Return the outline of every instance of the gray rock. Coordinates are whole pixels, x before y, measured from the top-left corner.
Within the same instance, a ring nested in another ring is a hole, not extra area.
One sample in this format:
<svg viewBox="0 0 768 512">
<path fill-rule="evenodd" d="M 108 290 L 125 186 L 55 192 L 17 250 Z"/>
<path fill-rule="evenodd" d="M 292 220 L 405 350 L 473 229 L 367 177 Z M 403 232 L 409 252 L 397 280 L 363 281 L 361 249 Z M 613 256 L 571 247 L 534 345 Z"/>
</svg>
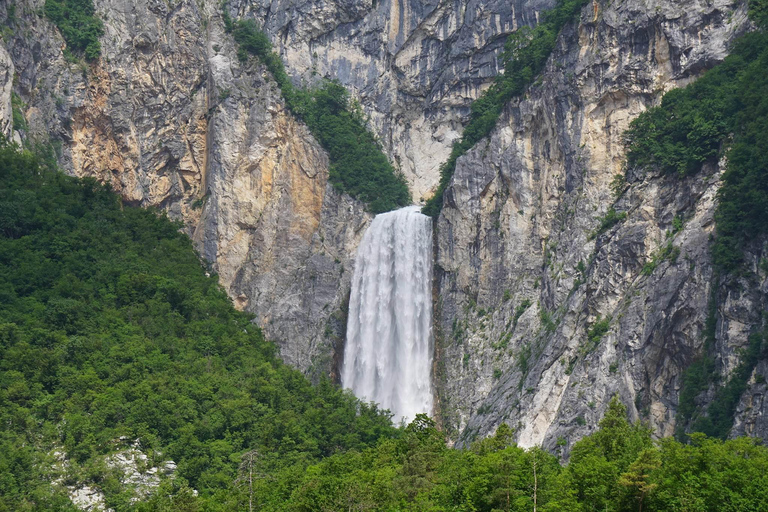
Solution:
<svg viewBox="0 0 768 512">
<path fill-rule="evenodd" d="M 579 23 L 565 30 L 539 84 L 507 107 L 493 135 L 460 159 L 436 228 L 436 413 L 453 440 L 463 444 L 494 431 L 502 420 L 514 426 L 521 446 L 540 444 L 566 455 L 573 442 L 594 429 L 611 396 L 618 393 L 634 418 L 647 420 L 659 436 L 673 433 L 682 372 L 700 351 L 714 273 L 709 251 L 720 168 L 708 168 L 696 177 L 679 180 L 631 168 L 626 189 L 617 201 L 610 183 L 625 168 L 621 135 L 631 120 L 672 88 L 685 85 L 726 56 L 732 40 L 749 28 L 744 2 L 728 0 L 626 0 L 585 6 Z M 224 31 L 219 3 L 95 0 L 105 26 L 102 59 L 90 64 L 65 60 L 61 35 L 41 14 L 43 0 L 16 1 L 16 20 L 0 54 L 0 130 L 8 134 L 10 87 L 23 99 L 29 129 L 20 135 L 27 143 L 50 144 L 65 171 L 111 183 L 127 204 L 158 207 L 182 223 L 238 308 L 253 312 L 269 338 L 277 340 L 284 359 L 314 377 L 335 372 L 344 342 L 346 304 L 355 251 L 370 218 L 361 204 L 328 185 L 328 158 L 303 125 L 288 115 L 275 84 L 256 60 L 239 63 L 231 36 Z M 469 115 L 469 106 L 498 72 L 498 55 L 508 32 L 534 21 L 554 0 L 381 1 L 231 0 L 230 15 L 255 18 L 270 35 L 295 81 L 313 84 L 320 75 L 340 80 L 361 103 L 388 154 L 409 179 L 415 199 L 428 196 L 437 183 L 437 171 Z M 758 282 L 733 278 L 722 285 L 714 356 L 723 377 L 734 370 L 765 305 L 766 275 L 758 263 L 765 248 L 756 247 L 747 254 Z M 760 362 L 742 398 L 732 434 L 764 435 L 767 430 L 764 400 L 766 365 Z M 622 222 L 597 235 L 599 222 L 611 206 L 628 215 Z M 590 340 L 590 328 L 610 317 L 604 336 Z M 676 258 L 659 259 L 669 243 L 680 251 Z M 676 215 L 686 221 L 682 230 L 670 234 Z M 0 1 L 0 17 L 5 21 L 10 0 Z M 711 389 L 699 401 L 712 400 Z"/>
<path fill-rule="evenodd" d="M 613 178 L 624 171 L 624 150 L 621 137 L 629 122 L 671 88 L 682 86 L 725 57 L 731 41 L 749 27 L 743 3 L 728 1 L 678 1 L 593 3 L 584 8 L 579 25 L 566 28 L 541 80 L 522 100 L 509 105 L 492 136 L 459 160 L 437 227 L 439 350 L 442 362 L 437 376 L 441 420 L 459 445 L 493 432 L 502 421 L 514 426 L 521 446 L 541 445 L 566 455 L 572 443 L 594 429 L 614 393 L 628 406 L 631 418 L 647 420 L 658 436 L 673 434 L 682 372 L 702 348 L 713 270 L 709 249 L 720 169 L 706 169 L 695 178 L 679 179 L 646 172 L 631 172 L 627 190 L 616 200 L 611 189 Z M 747 283 L 729 283 L 723 290 L 717 333 L 716 359 L 724 376 L 738 364 L 737 350 L 747 344 L 747 335 L 759 322 L 763 296 Z M 595 237 L 600 220 L 614 203 L 616 210 L 628 214 L 624 221 Z M 606 317 L 611 320 L 606 334 L 589 339 L 590 328 Z M 754 405 L 749 419 L 738 419 L 737 428 L 758 423 Z M 681 232 L 671 232 L 676 215 L 686 221 Z M 668 243 L 674 248 L 674 258 L 660 258 Z M 532 305 L 517 319 L 516 310 L 526 301 Z M 762 401 L 743 399 L 743 410 Z"/>
<path fill-rule="evenodd" d="M 342 307 L 347 296 L 356 246 L 370 217 L 359 202 L 335 191 L 328 183 L 328 158 L 304 127 L 286 111 L 276 84 L 255 58 L 243 65 L 236 57 L 233 39 L 224 30 L 218 3 L 97 0 L 95 6 L 105 25 L 101 57 L 96 63 L 67 62 L 62 51 L 64 44 L 56 29 L 40 15 L 42 2 L 17 2 L 18 25 L 8 47 L 18 74 L 16 90 L 27 103 L 28 143 L 50 143 L 58 152 L 59 162 L 66 171 L 79 176 L 92 176 L 112 185 L 127 204 L 159 207 L 183 224 L 237 307 L 254 313 L 268 338 L 276 340 L 286 361 L 316 376 L 334 372 L 334 346 L 344 337 Z M 3 88 L 0 103 L 8 102 Z M 0 80 L 4 61 L 0 52 Z"/>
<path fill-rule="evenodd" d="M 325 1 L 309 0 L 230 0 L 227 6 L 232 16 L 251 17 L 263 26 L 280 52 L 296 82 L 312 83 L 320 76 L 340 80 L 360 102 L 388 154 L 408 179 L 415 201 L 430 197 L 437 183 L 439 165 L 445 161 L 469 114 L 469 106 L 499 72 L 498 57 L 508 34 L 522 25 L 534 24 L 542 11 L 554 5 L 554 0 L 406 0 Z"/>
</svg>

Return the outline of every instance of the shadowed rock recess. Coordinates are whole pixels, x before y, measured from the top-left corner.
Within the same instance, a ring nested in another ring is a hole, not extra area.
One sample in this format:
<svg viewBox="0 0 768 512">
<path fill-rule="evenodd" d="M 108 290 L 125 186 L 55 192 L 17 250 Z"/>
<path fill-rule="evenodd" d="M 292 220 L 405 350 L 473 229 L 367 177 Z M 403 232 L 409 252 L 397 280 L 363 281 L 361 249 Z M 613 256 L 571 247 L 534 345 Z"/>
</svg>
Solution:
<svg viewBox="0 0 768 512">
<path fill-rule="evenodd" d="M 625 170 L 623 134 L 631 121 L 671 89 L 686 85 L 726 57 L 733 41 L 751 28 L 745 2 L 724 0 L 597 0 L 584 7 L 578 22 L 566 25 L 543 74 L 525 94 L 508 105 L 492 135 L 459 159 L 435 227 L 434 306 L 436 416 L 451 439 L 461 445 L 494 432 L 502 421 L 510 424 L 521 447 L 538 445 L 567 454 L 572 443 L 595 429 L 612 395 L 619 394 L 633 419 L 647 420 L 658 436 L 674 434 L 683 372 L 702 350 L 711 296 L 717 296 L 714 354 L 718 374 L 728 376 L 738 365 L 749 334 L 760 328 L 768 285 L 761 261 L 766 247 L 755 241 L 744 256 L 754 276 L 716 280 L 710 250 L 721 164 L 682 179 L 647 170 L 629 169 L 625 185 L 613 179 Z M 277 342 L 283 359 L 313 377 L 338 373 L 355 252 L 372 218 L 363 205 L 328 184 L 328 156 L 303 125 L 291 116 L 271 75 L 254 59 L 240 63 L 231 35 L 225 32 L 220 1 L 95 0 L 96 14 L 104 21 L 100 58 L 90 61 L 65 58 L 63 37 L 42 14 L 42 0 L 0 0 L 4 39 L 0 49 L 0 129 L 4 136 L 51 154 L 66 172 L 110 183 L 127 204 L 158 207 L 180 221 L 238 308 L 252 312 L 268 337 Z M 230 0 L 225 7 L 232 18 L 257 20 L 280 53 L 295 84 L 312 84 L 321 77 L 339 80 L 359 102 L 390 160 L 406 175 L 414 199 L 429 197 L 439 181 L 438 170 L 469 117 L 471 104 L 500 72 L 498 58 L 508 34 L 535 21 L 555 0 L 276 0 Z M 765 360 L 755 368 L 739 404 L 732 433 L 768 437 Z M 711 389 L 696 397 L 705 406 L 715 395 Z M 603 222 L 612 211 L 619 222 Z"/>
</svg>

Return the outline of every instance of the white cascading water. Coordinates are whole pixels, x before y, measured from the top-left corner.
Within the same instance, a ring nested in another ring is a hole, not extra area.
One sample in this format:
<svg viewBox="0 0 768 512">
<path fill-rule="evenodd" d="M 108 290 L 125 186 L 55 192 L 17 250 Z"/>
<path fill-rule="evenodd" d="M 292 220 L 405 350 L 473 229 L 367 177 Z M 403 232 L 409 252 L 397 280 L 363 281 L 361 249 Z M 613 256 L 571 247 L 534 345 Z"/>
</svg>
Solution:
<svg viewBox="0 0 768 512">
<path fill-rule="evenodd" d="M 393 413 L 395 422 L 402 420 L 409 422 L 419 413 L 432 414 L 433 399 L 430 374 L 433 360 L 431 331 L 432 319 L 432 226 L 430 218 L 421 214 L 418 207 L 414 206 L 376 216 L 364 236 L 357 253 L 351 291 L 342 377 L 342 385 L 352 390 L 356 396 L 379 404 Z"/>
</svg>

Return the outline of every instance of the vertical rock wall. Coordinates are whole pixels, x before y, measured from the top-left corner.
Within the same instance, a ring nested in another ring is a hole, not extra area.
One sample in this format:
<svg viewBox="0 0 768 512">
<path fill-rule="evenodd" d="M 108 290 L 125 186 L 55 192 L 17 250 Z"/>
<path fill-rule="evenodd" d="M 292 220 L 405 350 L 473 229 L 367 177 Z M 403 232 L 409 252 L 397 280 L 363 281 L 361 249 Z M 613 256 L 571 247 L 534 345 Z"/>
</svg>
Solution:
<svg viewBox="0 0 768 512">
<path fill-rule="evenodd" d="M 319 77 L 338 79 L 359 100 L 390 157 L 408 179 L 415 201 L 429 197 L 437 184 L 439 167 L 447 158 L 454 140 L 460 136 L 471 103 L 499 72 L 498 57 L 508 34 L 522 25 L 535 24 L 541 12 L 555 4 L 554 0 L 334 0 L 328 1 L 306 0 L 229 0 L 228 8 L 233 16 L 252 17 L 269 33 L 296 81 L 310 84 Z"/>
<path fill-rule="evenodd" d="M 640 112 L 659 101 L 665 91 L 688 83 L 727 55 L 730 43 L 748 28 L 745 2 L 728 1 L 629 1 L 595 2 L 583 9 L 580 22 L 565 30 L 543 76 L 524 98 L 508 106 L 493 135 L 460 159 L 438 223 L 439 348 L 443 364 L 437 369 L 441 415 L 450 432 L 463 443 L 493 431 L 502 420 L 511 424 L 522 447 L 541 444 L 550 449 L 567 451 L 572 443 L 595 428 L 611 396 L 618 393 L 634 418 L 648 421 L 658 435 L 673 434 L 682 372 L 701 349 L 714 273 L 709 250 L 721 168 L 705 168 L 699 175 L 685 179 L 632 170 L 618 200 L 612 186 L 615 176 L 624 173 L 623 131 Z M 726 376 L 738 363 L 737 351 L 746 345 L 749 332 L 759 325 L 764 304 L 765 272 L 757 268 L 761 247 L 750 258 L 761 283 L 732 280 L 721 292 L 716 348 L 719 371 Z M 626 219 L 602 234 L 597 229 L 611 206 L 627 214 Z M 758 432 L 764 409 L 757 413 L 753 404 L 750 418 L 738 419 L 739 429 Z M 742 406 L 763 401 L 759 389 Z M 667 244 L 674 248 L 672 257 L 660 257 Z M 677 232 L 675 217 L 684 222 Z"/>
<path fill-rule="evenodd" d="M 502 420 L 515 425 L 520 444 L 565 448 L 594 427 L 611 395 L 618 392 L 635 418 L 647 419 L 660 435 L 674 431 L 681 372 L 701 349 L 713 274 L 709 251 L 720 168 L 709 168 L 686 181 L 634 170 L 618 201 L 610 184 L 625 162 L 621 135 L 630 121 L 670 89 L 684 85 L 724 58 L 732 41 L 749 27 L 743 0 L 600 0 L 584 8 L 579 23 L 565 30 L 541 80 L 521 99 L 508 106 L 495 132 L 459 161 L 436 231 L 436 299 L 438 412 L 452 437 L 462 443 L 493 431 Z M 0 17 L 5 27 L 0 54 L 0 129 L 3 135 L 49 151 L 67 172 L 110 182 L 129 204 L 158 207 L 182 222 L 238 307 L 253 312 L 286 361 L 313 375 L 332 371 L 334 350 L 343 342 L 346 302 L 356 248 L 370 219 L 362 205 L 328 186 L 327 157 L 303 126 L 288 115 L 274 83 L 258 62 L 239 63 L 231 37 L 223 31 L 219 2 L 96 0 L 97 13 L 105 22 L 102 59 L 90 64 L 65 58 L 62 36 L 41 14 L 45 0 L 0 1 Z M 437 182 L 437 170 L 460 132 L 471 104 L 498 71 L 497 58 L 506 35 L 523 24 L 533 24 L 553 0 L 377 0 L 373 1 L 231 0 L 230 13 L 257 19 L 271 36 L 297 82 L 311 83 L 319 76 L 339 79 L 360 101 L 388 153 L 410 180 L 415 200 L 428 195 Z M 716 350 L 718 369 L 726 376 L 738 363 L 738 352 L 760 320 L 766 288 L 759 243 L 748 254 L 758 282 L 731 279 L 720 291 Z M 739 406 L 734 432 L 765 436 L 768 430 L 764 404 L 766 367 L 759 364 Z M 612 204 L 628 218 L 602 234 L 595 231 Z M 11 90 L 19 96 L 27 127 L 12 131 Z M 680 252 L 676 258 L 660 260 L 652 272 L 643 271 L 669 243 Z M 602 321 L 608 330 L 596 338 L 593 328 Z"/>
</svg>

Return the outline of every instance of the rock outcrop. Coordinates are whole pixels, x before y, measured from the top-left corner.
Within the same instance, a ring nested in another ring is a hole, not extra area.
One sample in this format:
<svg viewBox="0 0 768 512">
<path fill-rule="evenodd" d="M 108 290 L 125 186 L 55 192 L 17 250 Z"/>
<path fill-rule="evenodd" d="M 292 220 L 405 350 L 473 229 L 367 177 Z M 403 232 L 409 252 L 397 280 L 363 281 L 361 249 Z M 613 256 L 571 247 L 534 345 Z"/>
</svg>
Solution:
<svg viewBox="0 0 768 512">
<path fill-rule="evenodd" d="M 5 138 L 10 140 L 13 136 L 12 90 L 13 82 L 13 77 L 15 72 L 12 60 L 10 56 L 4 47 L 0 46 L 0 133 Z"/>
<path fill-rule="evenodd" d="M 310 84 L 319 76 L 338 80 L 350 90 L 370 116 L 371 124 L 391 158 L 408 179 L 415 200 L 430 197 L 438 181 L 438 168 L 447 158 L 453 142 L 460 135 L 471 104 L 499 72 L 498 57 L 508 34 L 523 25 L 535 24 L 541 12 L 553 6 L 555 0 L 478 0 L 460 1 L 438 0 L 336 0 L 328 1 L 306 0 L 230 0 L 227 7 L 233 16 L 250 17 L 258 21 L 271 37 L 295 79 Z"/>
<path fill-rule="evenodd" d="M 439 365 L 437 369 L 441 418 L 461 444 L 493 431 L 503 420 L 514 426 L 521 446 L 540 445 L 567 453 L 570 444 L 594 429 L 612 395 L 619 394 L 633 418 L 648 421 L 657 435 L 673 435 L 683 371 L 702 349 L 710 294 L 720 292 L 715 350 L 719 371 L 726 376 L 738 365 L 738 350 L 746 346 L 748 334 L 758 326 L 765 306 L 765 271 L 757 268 L 760 252 L 749 255 L 761 284 L 731 279 L 718 291 L 709 251 L 721 168 L 705 168 L 700 175 L 684 179 L 631 169 L 625 184 L 615 178 L 625 173 L 622 134 L 629 122 L 671 88 L 682 86 L 725 57 L 734 38 L 749 28 L 743 1 L 689 2 L 595 2 L 584 9 L 580 21 L 565 30 L 543 76 L 524 98 L 509 105 L 492 136 L 459 160 L 437 227 Z M 736 431 L 764 432 L 763 383 L 755 383 L 744 399 Z M 627 215 L 614 226 L 599 230 L 610 208 Z"/>
<path fill-rule="evenodd" d="M 503 420 L 513 425 L 521 446 L 539 444 L 567 455 L 570 444 L 594 428 L 612 394 L 618 393 L 634 418 L 646 419 L 660 436 L 674 432 L 682 372 L 700 351 L 712 292 L 720 296 L 714 349 L 719 372 L 728 376 L 765 308 L 766 276 L 762 246 L 751 247 L 747 255 L 758 282 L 733 277 L 717 287 L 709 251 L 721 165 L 684 180 L 632 169 L 625 184 L 614 179 L 625 170 L 622 134 L 631 120 L 672 88 L 685 85 L 725 57 L 733 40 L 749 28 L 744 0 L 594 0 L 562 34 L 543 75 L 524 97 L 507 106 L 494 133 L 459 160 L 436 230 L 435 306 L 437 413 L 452 438 L 461 444 L 492 432 Z M 238 308 L 252 312 L 287 362 L 314 376 L 334 371 L 345 332 L 346 303 L 356 248 L 371 218 L 363 205 L 328 185 L 328 157 L 302 124 L 288 114 L 274 81 L 255 59 L 242 64 L 223 25 L 220 2 L 95 0 L 97 13 L 105 22 L 101 59 L 90 63 L 65 57 L 63 38 L 42 14 L 43 0 L 0 0 L 4 47 L 0 46 L 0 132 L 54 157 L 67 172 L 112 184 L 128 204 L 158 207 L 182 223 Z M 437 183 L 439 169 L 469 114 L 469 107 L 499 71 L 498 57 L 507 34 L 536 20 L 555 0 L 407 0 L 252 0 L 230 0 L 225 7 L 232 16 L 254 18 L 266 29 L 296 82 L 311 84 L 320 76 L 340 80 L 361 104 L 388 154 L 409 180 L 415 200 L 428 196 Z M 767 367 L 759 363 L 738 408 L 734 433 L 767 436 L 768 428 L 765 399 Z M 13 132 L 11 91 L 17 93 L 24 126 Z M 599 232 L 609 211 L 626 212 L 625 218 Z"/>
</svg>

